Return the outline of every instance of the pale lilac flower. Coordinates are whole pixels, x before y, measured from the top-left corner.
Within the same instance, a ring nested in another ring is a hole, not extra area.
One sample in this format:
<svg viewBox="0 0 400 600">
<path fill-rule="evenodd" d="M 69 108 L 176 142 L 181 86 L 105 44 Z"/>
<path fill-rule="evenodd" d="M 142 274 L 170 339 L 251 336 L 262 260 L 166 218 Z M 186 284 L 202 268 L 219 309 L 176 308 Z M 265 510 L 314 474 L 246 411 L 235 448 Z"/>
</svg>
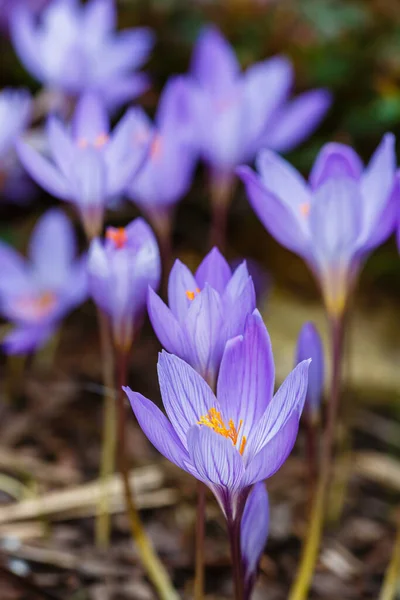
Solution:
<svg viewBox="0 0 400 600">
<path fill-rule="evenodd" d="M 324 383 L 324 353 L 323 344 L 319 333 L 313 322 L 306 322 L 302 328 L 299 335 L 297 345 L 296 364 L 309 358 L 312 359 L 309 370 L 308 387 L 305 406 L 305 411 L 312 420 L 317 419 L 319 414 L 322 399 Z"/>
<path fill-rule="evenodd" d="M 309 361 L 304 361 L 293 370 L 274 396 L 274 362 L 268 333 L 259 313 L 255 312 L 247 317 L 244 334 L 229 341 L 224 352 L 219 373 L 216 396 L 202 377 L 184 361 L 164 351 L 159 357 L 158 372 L 162 398 L 167 418 L 155 404 L 140 394 L 124 387 L 141 428 L 152 443 L 164 456 L 208 486 L 214 493 L 229 523 L 241 522 L 244 506 L 252 485 L 271 477 L 284 463 L 291 451 L 295 441 L 307 389 L 307 374 Z"/>
<path fill-rule="evenodd" d="M 90 292 L 96 304 L 109 316 L 115 344 L 120 349 L 125 351 L 130 347 L 134 335 L 141 323 L 146 309 L 147 287 L 158 289 L 161 270 L 159 252 L 155 237 L 151 229 L 143 219 L 139 218 L 130 223 L 126 228 L 107 228 L 105 244 L 96 238 L 91 242 L 88 265 Z"/>
<path fill-rule="evenodd" d="M 269 505 L 268 494 L 264 482 L 258 482 L 254 486 L 246 502 L 242 519 L 241 528 L 241 548 L 243 565 L 244 585 L 244 596 L 246 600 L 250 600 L 252 591 L 256 580 L 259 562 L 267 541 L 269 526 Z"/>
<path fill-rule="evenodd" d="M 315 275 L 322 291 L 327 309 L 331 316 L 338 316 L 344 311 L 349 295 L 362 265 L 370 251 L 383 242 L 394 230 L 396 206 L 399 194 L 399 177 L 395 176 L 396 160 L 394 149 L 394 135 L 387 134 L 375 152 L 368 166 L 364 168 L 359 157 L 351 147 L 336 143 L 329 143 L 322 148 L 315 162 L 308 182 L 284 159 L 269 150 L 262 151 L 257 160 L 258 175 L 246 166 L 238 168 L 238 173 L 245 184 L 250 203 L 263 224 L 280 243 L 304 258 Z"/>
<path fill-rule="evenodd" d="M 109 121 L 104 105 L 98 96 L 87 94 L 81 98 L 76 108 L 70 130 L 55 117 L 48 118 L 47 137 L 50 153 L 50 160 L 22 140 L 18 145 L 18 151 L 21 162 L 33 179 L 47 191 L 56 197 L 75 204 L 87 234 L 91 238 L 101 233 L 105 209 L 113 198 L 123 193 L 128 183 L 136 174 L 142 165 L 148 151 L 148 144 L 145 140 L 133 148 L 130 142 L 141 126 L 141 110 L 132 108 L 127 111 L 113 131 L 109 131 Z"/>
<path fill-rule="evenodd" d="M 169 308 L 150 288 L 148 299 L 148 310 L 150 319 L 159 341 L 166 350 L 182 358 L 200 373 L 210 384 L 214 385 L 226 342 L 233 337 L 242 333 L 247 315 L 255 309 L 255 296 L 254 285 L 244 262 L 233 273 L 225 259 L 215 247 L 204 259 L 194 274 L 178 259 L 171 270 L 168 286 Z"/>
<path fill-rule="evenodd" d="M 135 72 L 146 61 L 153 44 L 153 34 L 146 28 L 129 29 L 116 32 L 116 9 L 114 0 L 90 0 L 85 5 L 78 0 L 53 0 L 38 19 L 32 10 L 24 4 L 19 4 L 12 15 L 11 32 L 15 49 L 24 65 L 31 74 L 49 89 L 73 96 L 78 96 L 87 91 L 99 93 L 107 106 L 115 107 L 133 99 L 147 88 L 148 82 L 146 75 Z"/>
<path fill-rule="evenodd" d="M 195 100 L 198 118 L 198 143 L 203 157 L 216 173 L 223 174 L 233 173 L 235 167 L 253 159 L 257 151 L 265 146 L 278 151 L 288 151 L 296 146 L 310 135 L 324 116 L 331 103 L 330 94 L 325 90 L 315 90 L 299 95 L 293 100 L 289 100 L 294 77 L 292 63 L 285 57 L 279 56 L 254 64 L 243 73 L 233 49 L 215 26 L 204 28 L 198 40 L 194 51 L 190 75 L 196 86 Z"/>
<path fill-rule="evenodd" d="M 72 225 L 62 212 L 54 209 L 47 212 L 38 222 L 32 234 L 29 246 L 29 257 L 28 261 L 6 244 L 0 242 L 0 268 L 2 275 L 0 279 L 0 313 L 16 326 L 3 340 L 3 348 L 7 353 L 14 354 L 29 352 L 43 345 L 55 331 L 66 314 L 84 301 L 87 296 L 86 258 L 76 258 L 76 247 Z"/>
<path fill-rule="evenodd" d="M 127 191 L 130 198 L 152 222 L 158 223 L 169 216 L 173 208 L 186 194 L 191 184 L 197 155 L 193 147 L 194 143 L 193 119 L 191 101 L 193 92 L 189 83 L 183 77 L 174 77 L 166 85 L 161 95 L 154 123 L 143 113 L 141 126 L 132 140 L 132 150 L 134 151 L 137 144 L 142 145 L 144 140 L 148 140 L 151 145 L 149 154 L 143 168 L 130 184 Z"/>
</svg>

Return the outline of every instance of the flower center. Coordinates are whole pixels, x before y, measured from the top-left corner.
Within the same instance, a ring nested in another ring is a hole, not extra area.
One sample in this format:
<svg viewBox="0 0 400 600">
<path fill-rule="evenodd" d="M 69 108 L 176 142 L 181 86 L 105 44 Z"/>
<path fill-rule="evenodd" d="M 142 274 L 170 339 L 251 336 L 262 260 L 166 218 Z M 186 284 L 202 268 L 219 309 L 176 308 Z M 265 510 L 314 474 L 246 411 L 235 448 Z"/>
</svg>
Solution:
<svg viewBox="0 0 400 600">
<path fill-rule="evenodd" d="M 50 291 L 46 291 L 36 296 L 24 296 L 20 298 L 17 302 L 20 308 L 23 312 L 33 316 L 34 317 L 43 317 L 50 313 L 54 307 L 57 301 L 57 297 L 54 293 Z"/>
<path fill-rule="evenodd" d="M 194 300 L 195 296 L 199 293 L 200 293 L 200 289 L 197 287 L 195 291 L 188 290 L 185 292 L 187 297 L 190 301 Z"/>
<path fill-rule="evenodd" d="M 106 239 L 112 241 L 117 249 L 121 249 L 126 245 L 127 241 L 127 234 L 125 228 L 122 227 L 118 228 L 108 227 L 106 233 Z"/>
<path fill-rule="evenodd" d="M 198 424 L 207 426 L 220 435 L 231 440 L 234 446 L 236 446 L 243 423 L 243 420 L 241 419 L 237 428 L 231 418 L 228 422 L 228 428 L 224 422 L 221 413 L 215 408 L 211 408 L 208 412 L 208 414 L 200 417 Z M 243 436 L 239 448 L 239 452 L 242 456 L 243 454 L 247 441 L 245 436 Z"/>
<path fill-rule="evenodd" d="M 86 138 L 82 138 L 78 139 L 77 144 L 79 148 L 84 149 L 89 148 L 87 147 L 91 146 L 98 149 L 102 148 L 109 140 L 109 136 L 105 133 L 102 133 L 97 136 L 96 137 L 93 142 L 88 142 L 90 141 Z"/>
<path fill-rule="evenodd" d="M 305 202 L 301 204 L 300 203 L 299 210 L 303 217 L 308 217 L 308 216 L 310 212 L 310 204 L 309 202 Z"/>
</svg>

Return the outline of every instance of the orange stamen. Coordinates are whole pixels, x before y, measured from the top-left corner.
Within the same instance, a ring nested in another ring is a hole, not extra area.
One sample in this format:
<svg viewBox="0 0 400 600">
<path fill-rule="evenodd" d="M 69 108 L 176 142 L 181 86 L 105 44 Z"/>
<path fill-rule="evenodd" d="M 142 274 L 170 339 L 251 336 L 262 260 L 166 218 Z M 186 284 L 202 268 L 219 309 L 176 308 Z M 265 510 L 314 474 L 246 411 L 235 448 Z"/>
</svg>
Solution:
<svg viewBox="0 0 400 600">
<path fill-rule="evenodd" d="M 55 294 L 51 291 L 47 291 L 42 293 L 37 296 L 25 296 L 19 299 L 18 298 L 18 303 L 22 310 L 31 312 L 37 316 L 45 316 L 52 310 L 56 303 L 57 299 Z"/>
<path fill-rule="evenodd" d="M 77 142 L 77 144 L 79 148 L 84 149 L 88 148 L 89 144 L 87 139 L 85 138 L 80 138 Z"/>
<path fill-rule="evenodd" d="M 117 249 L 123 248 L 127 242 L 127 234 L 125 228 L 122 227 L 118 228 L 108 227 L 106 233 L 106 238 L 114 243 Z"/>
<path fill-rule="evenodd" d="M 109 140 L 109 136 L 107 134 L 103 133 L 97 136 L 94 142 L 94 147 L 99 148 L 103 147 L 108 141 Z"/>
<path fill-rule="evenodd" d="M 309 215 L 310 209 L 310 204 L 309 202 L 305 202 L 301 204 L 300 205 L 300 211 L 302 215 L 302 216 L 306 217 Z"/>
<path fill-rule="evenodd" d="M 200 289 L 198 288 L 197 287 L 195 291 L 192 291 L 188 290 L 185 292 L 187 297 L 191 302 L 195 298 L 196 294 L 200 293 Z"/>
<path fill-rule="evenodd" d="M 224 422 L 221 413 L 214 408 L 211 408 L 208 412 L 208 414 L 200 417 L 198 424 L 206 426 L 210 428 L 223 437 L 231 439 L 232 443 L 236 446 L 243 423 L 242 418 L 237 429 L 232 419 L 229 420 L 227 428 Z M 246 437 L 243 435 L 238 452 L 242 455 L 246 445 Z"/>
<path fill-rule="evenodd" d="M 151 146 L 150 150 L 150 154 L 151 158 L 156 159 L 160 157 L 162 149 L 162 140 L 160 135 L 156 135 L 153 140 Z"/>
</svg>

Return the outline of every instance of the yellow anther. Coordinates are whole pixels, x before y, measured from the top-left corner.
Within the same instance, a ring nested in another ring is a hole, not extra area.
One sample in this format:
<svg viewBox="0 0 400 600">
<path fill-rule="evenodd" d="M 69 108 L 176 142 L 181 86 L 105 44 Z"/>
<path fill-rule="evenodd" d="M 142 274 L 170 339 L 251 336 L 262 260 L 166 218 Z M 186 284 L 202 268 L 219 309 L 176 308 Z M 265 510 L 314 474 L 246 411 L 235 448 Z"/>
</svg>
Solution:
<svg viewBox="0 0 400 600">
<path fill-rule="evenodd" d="M 200 293 L 200 289 L 197 287 L 195 291 L 188 290 L 185 292 L 187 297 L 190 301 L 194 300 L 195 296 L 199 293 Z"/>
<path fill-rule="evenodd" d="M 200 417 L 198 424 L 206 426 L 210 428 L 218 434 L 226 438 L 229 438 L 236 447 L 243 422 L 241 418 L 237 429 L 232 419 L 228 421 L 228 428 L 225 424 L 221 414 L 216 408 L 211 408 L 206 415 Z M 246 445 L 246 438 L 244 435 L 240 443 L 239 452 L 242 456 Z"/>
<path fill-rule="evenodd" d="M 309 215 L 310 209 L 310 204 L 309 202 L 305 202 L 301 204 L 300 205 L 300 211 L 303 216 L 306 217 Z"/>
</svg>

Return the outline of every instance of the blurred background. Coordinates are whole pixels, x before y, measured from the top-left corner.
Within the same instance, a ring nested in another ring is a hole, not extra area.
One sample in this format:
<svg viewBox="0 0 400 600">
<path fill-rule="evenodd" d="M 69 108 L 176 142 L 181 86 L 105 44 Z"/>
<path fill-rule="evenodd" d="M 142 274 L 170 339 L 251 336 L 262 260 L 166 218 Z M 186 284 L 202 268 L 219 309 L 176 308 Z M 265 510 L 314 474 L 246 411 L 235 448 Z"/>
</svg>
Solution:
<svg viewBox="0 0 400 600">
<path fill-rule="evenodd" d="M 0 501 L 0 529 L 2 562 L 19 575 L 35 575 L 36 586 L 72 600 L 119 598 L 150 599 L 154 597 L 131 550 L 120 501 L 116 496 L 112 551 L 106 556 L 93 548 L 93 507 L 90 503 L 90 491 L 54 501 L 53 508 L 45 508 L 45 498 L 59 490 L 75 488 L 97 477 L 101 424 L 101 378 L 94 307 L 89 302 L 65 320 L 53 367 L 49 369 L 48 352 L 37 356 L 21 380 L 21 391 L 12 404 L 3 401 L 0 407 L 0 472 Z M 314 135 L 286 157 L 306 176 L 321 145 L 333 140 L 351 144 L 366 162 L 386 131 L 400 133 L 400 8 L 397 0 L 119 0 L 119 28 L 147 25 L 154 30 L 157 41 L 146 70 L 152 77 L 152 87 L 138 102 L 153 115 L 162 89 L 169 76 L 187 72 L 193 45 L 203 25 L 216 23 L 234 47 L 243 67 L 276 54 L 284 54 L 294 62 L 296 93 L 323 86 L 333 93 L 333 106 Z M 338 468 L 351 482 L 347 497 L 335 499 L 343 516 L 324 549 L 315 580 L 312 598 L 376 598 L 382 574 L 390 556 L 394 506 L 400 498 L 400 340 L 399 315 L 400 289 L 400 263 L 394 236 L 371 256 L 363 272 L 352 306 L 345 370 L 344 406 L 353 434 L 353 458 L 347 454 Z M 326 340 L 325 320 L 315 283 L 301 260 L 278 245 L 258 222 L 239 184 L 230 212 L 227 257 L 233 261 L 244 257 L 253 261 L 263 292 L 261 306 L 272 338 L 279 381 L 292 368 L 296 338 L 304 321 L 314 319 Z M 131 420 L 130 431 L 131 447 L 138 465 L 156 466 L 142 486 L 146 521 L 157 547 L 174 573 L 177 586 L 189 598 L 193 578 L 192 559 L 193 483 L 160 460 Z M 270 600 L 285 598 L 296 566 L 304 524 L 300 438 L 298 451 L 270 485 L 272 509 L 271 533 L 256 594 Z M 208 249 L 210 210 L 206 172 L 200 165 L 189 194 L 179 205 L 174 232 L 174 255 L 195 268 Z M 49 207 L 60 203 L 38 189 L 31 203 L 0 202 L 0 238 L 23 251 L 35 221 Z M 210 598 L 230 598 L 229 559 L 217 506 L 210 501 L 207 547 L 208 591 Z M 147 322 L 130 360 L 130 386 L 154 399 L 158 397 L 155 369 L 159 345 Z M 29 87 L 35 94 L 40 88 L 19 63 L 5 30 L 0 38 L 0 86 Z M 4 577 L 1 599 L 46 597 Z M 107 224 L 125 224 L 139 213 L 130 202 L 107 214 Z M 37 499 L 35 507 L 18 519 L 7 511 L 12 497 Z M 9 366 L 3 356 L 3 388 Z M 7 487 L 12 479 L 16 487 L 14 496 Z M 85 239 L 76 222 L 82 245 Z"/>
</svg>

